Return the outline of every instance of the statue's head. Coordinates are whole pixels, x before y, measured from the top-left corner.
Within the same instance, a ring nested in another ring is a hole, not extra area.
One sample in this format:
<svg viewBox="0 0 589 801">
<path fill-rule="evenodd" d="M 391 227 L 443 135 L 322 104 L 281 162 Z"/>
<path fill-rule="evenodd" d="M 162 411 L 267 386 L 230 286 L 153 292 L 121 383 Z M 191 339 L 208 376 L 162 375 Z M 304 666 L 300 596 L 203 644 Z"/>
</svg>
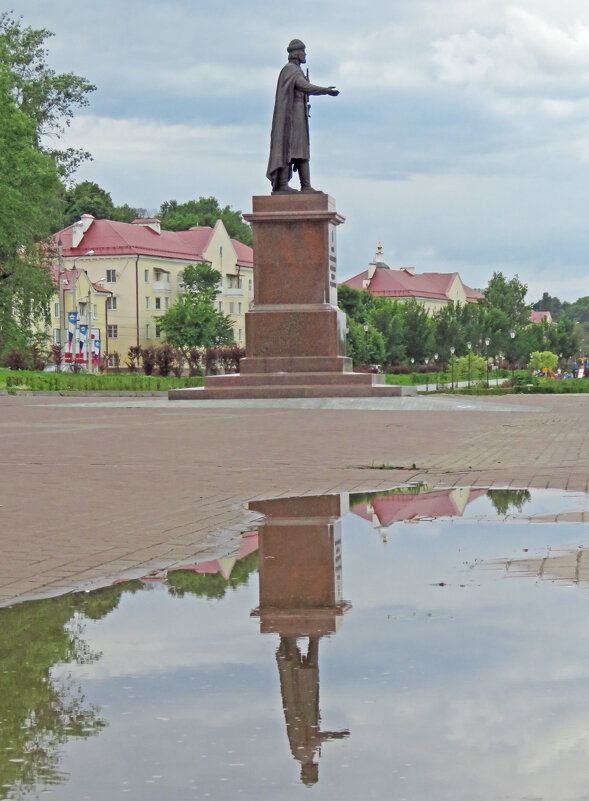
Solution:
<svg viewBox="0 0 589 801">
<path fill-rule="evenodd" d="M 305 44 L 299 39 L 293 39 L 289 44 L 287 48 L 289 61 L 297 61 L 300 63 L 306 63 L 306 55 Z"/>
</svg>

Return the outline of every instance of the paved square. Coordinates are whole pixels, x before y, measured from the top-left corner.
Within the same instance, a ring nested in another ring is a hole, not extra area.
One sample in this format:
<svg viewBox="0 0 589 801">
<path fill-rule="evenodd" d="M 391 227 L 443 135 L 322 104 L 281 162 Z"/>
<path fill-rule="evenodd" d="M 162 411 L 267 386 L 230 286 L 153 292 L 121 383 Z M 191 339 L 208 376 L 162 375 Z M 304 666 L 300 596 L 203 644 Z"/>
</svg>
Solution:
<svg viewBox="0 0 589 801">
<path fill-rule="evenodd" d="M 156 566 L 175 563 L 213 551 L 220 532 L 236 534 L 246 526 L 245 503 L 252 498 L 377 489 L 408 482 L 426 481 L 446 486 L 547 487 L 586 491 L 589 472 L 588 396 L 510 396 L 488 399 L 440 396 L 399 399 L 212 403 L 175 403 L 160 399 L 92 399 L 0 395 L 0 605 L 42 594 L 55 594 L 73 586 L 99 584 L 124 575 L 139 575 Z"/>
</svg>

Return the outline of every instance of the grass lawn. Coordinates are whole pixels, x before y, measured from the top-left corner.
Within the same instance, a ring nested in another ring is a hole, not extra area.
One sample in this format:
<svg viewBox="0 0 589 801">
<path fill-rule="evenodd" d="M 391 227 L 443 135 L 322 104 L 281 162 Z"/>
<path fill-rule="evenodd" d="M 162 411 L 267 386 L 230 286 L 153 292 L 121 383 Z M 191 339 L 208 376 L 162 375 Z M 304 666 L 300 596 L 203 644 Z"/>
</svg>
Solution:
<svg viewBox="0 0 589 801">
<path fill-rule="evenodd" d="M 100 374 L 57 372 L 15 371 L 0 368 L 0 390 L 20 389 L 38 391 L 160 391 L 166 391 L 171 388 L 203 386 L 203 376 L 185 377 L 146 376 L 141 373 L 120 373 L 111 372 Z"/>
<path fill-rule="evenodd" d="M 386 383 L 392 385 L 401 385 L 401 386 L 430 383 L 435 385 L 437 380 L 439 384 L 451 384 L 451 373 L 441 373 L 431 372 L 427 374 L 423 373 L 401 374 L 386 374 Z M 511 371 L 505 370 L 499 370 L 499 382 L 506 379 L 511 378 Z M 490 384 L 494 384 L 497 379 L 497 372 L 494 371 L 488 375 Z M 485 377 L 478 376 L 473 374 L 471 377 L 471 382 L 485 381 Z M 467 376 L 458 376 L 456 371 L 454 377 L 455 382 L 467 380 Z M 526 370 L 516 370 L 515 375 L 527 376 L 530 372 Z"/>
</svg>

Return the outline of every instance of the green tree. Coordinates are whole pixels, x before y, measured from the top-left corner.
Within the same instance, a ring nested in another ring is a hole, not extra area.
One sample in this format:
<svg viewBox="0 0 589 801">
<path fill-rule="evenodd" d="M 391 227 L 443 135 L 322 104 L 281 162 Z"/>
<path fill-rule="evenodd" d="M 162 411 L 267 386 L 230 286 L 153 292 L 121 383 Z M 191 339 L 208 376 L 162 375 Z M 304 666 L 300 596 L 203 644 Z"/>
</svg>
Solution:
<svg viewBox="0 0 589 801">
<path fill-rule="evenodd" d="M 2 63 L 2 41 L 0 38 L 0 360 L 10 347 L 24 347 L 31 342 L 35 324 L 44 319 L 54 288 L 48 268 L 51 253 L 36 244 L 49 234 L 54 221 L 59 218 L 59 180 L 54 160 L 37 149 L 35 125 L 17 106 L 10 93 L 10 75 Z"/>
<path fill-rule="evenodd" d="M 367 314 L 367 320 L 372 327 L 381 334 L 384 345 L 384 359 L 376 361 L 379 365 L 383 361 L 389 365 L 402 363 L 406 358 L 405 342 L 405 317 L 403 305 L 383 297 L 375 297 Z"/>
<path fill-rule="evenodd" d="M 65 193 L 64 201 L 65 207 L 63 221 L 63 226 L 71 225 L 75 221 L 84 213 L 92 214 L 96 219 L 107 219 L 122 222 L 131 223 L 136 219 L 146 215 L 145 209 L 137 209 L 125 204 L 119 207 L 115 206 L 109 193 L 94 182 L 84 181 L 70 187 Z"/>
<path fill-rule="evenodd" d="M 232 210 L 230 206 L 220 207 L 215 197 L 201 197 L 197 200 L 190 200 L 180 205 L 176 200 L 165 201 L 161 206 L 158 215 L 163 229 L 175 231 L 187 230 L 194 226 L 214 226 L 217 220 L 221 219 L 230 237 L 242 242 L 247 245 L 252 246 L 252 233 L 251 228 L 243 219 L 241 212 Z"/>
<path fill-rule="evenodd" d="M 516 274 L 509 282 L 501 272 L 495 272 L 489 282 L 487 287 L 483 292 L 484 298 L 483 302 L 487 307 L 501 309 L 507 316 L 510 326 L 516 329 L 526 325 L 529 321 L 529 308 L 524 301 L 527 291 L 527 285 L 520 282 Z"/>
<path fill-rule="evenodd" d="M 91 214 L 98 219 L 111 219 L 114 209 L 114 205 L 110 194 L 95 183 L 88 180 L 74 185 L 66 194 L 65 200 L 66 204 L 64 214 L 64 226 L 70 225 L 84 213 Z"/>
<path fill-rule="evenodd" d="M 209 347 L 213 345 L 231 345 L 235 338 L 231 319 L 216 309 L 214 303 L 222 275 L 205 262 L 193 265 L 188 265 L 183 272 L 182 280 L 184 285 L 184 292 L 170 308 L 158 320 L 168 343 L 185 351 L 198 347 Z"/>
<path fill-rule="evenodd" d="M 545 371 L 549 370 L 553 370 L 557 367 L 558 361 L 558 355 L 549 351 L 534 351 L 531 355 L 529 365 L 532 369 Z"/>
<path fill-rule="evenodd" d="M 78 149 L 59 150 L 49 147 L 45 143 L 57 140 L 70 123 L 76 109 L 89 105 L 87 95 L 97 88 L 86 79 L 71 73 L 58 74 L 47 65 L 47 51 L 44 42 L 54 34 L 46 29 L 35 29 L 23 25 L 22 19 L 15 19 L 10 13 L 2 13 L 0 17 L 0 61 L 9 72 L 9 92 L 24 115 L 33 122 L 35 131 L 34 143 L 36 147 L 52 156 L 64 176 L 70 175 L 80 162 L 90 157 L 88 153 Z"/>
<path fill-rule="evenodd" d="M 404 303 L 405 320 L 404 318 L 405 330 L 405 348 L 408 357 L 413 357 L 417 363 L 421 363 L 425 357 L 430 355 L 432 342 L 432 323 L 425 308 L 412 299 Z"/>
</svg>

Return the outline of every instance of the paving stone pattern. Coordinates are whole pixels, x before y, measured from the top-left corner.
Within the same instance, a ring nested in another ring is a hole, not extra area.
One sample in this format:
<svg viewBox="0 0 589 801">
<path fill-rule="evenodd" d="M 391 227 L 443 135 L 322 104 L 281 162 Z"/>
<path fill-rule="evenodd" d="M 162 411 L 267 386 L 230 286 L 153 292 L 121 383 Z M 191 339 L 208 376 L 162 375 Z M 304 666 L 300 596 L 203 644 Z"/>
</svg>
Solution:
<svg viewBox="0 0 589 801">
<path fill-rule="evenodd" d="M 445 486 L 546 487 L 586 491 L 589 473 L 588 396 L 501 396 L 492 400 L 444 397 L 387 400 L 376 407 L 358 401 L 321 408 L 303 403 L 214 406 L 196 403 L 174 403 L 159 399 L 82 401 L 78 399 L 0 396 L 0 606 L 27 598 L 59 593 L 75 587 L 101 585 L 117 578 L 143 575 L 153 568 L 211 556 L 251 525 L 254 517 L 243 510 L 246 501 L 256 498 L 381 489 L 407 482 L 425 481 Z M 568 519 L 589 519 L 585 513 Z"/>
</svg>

